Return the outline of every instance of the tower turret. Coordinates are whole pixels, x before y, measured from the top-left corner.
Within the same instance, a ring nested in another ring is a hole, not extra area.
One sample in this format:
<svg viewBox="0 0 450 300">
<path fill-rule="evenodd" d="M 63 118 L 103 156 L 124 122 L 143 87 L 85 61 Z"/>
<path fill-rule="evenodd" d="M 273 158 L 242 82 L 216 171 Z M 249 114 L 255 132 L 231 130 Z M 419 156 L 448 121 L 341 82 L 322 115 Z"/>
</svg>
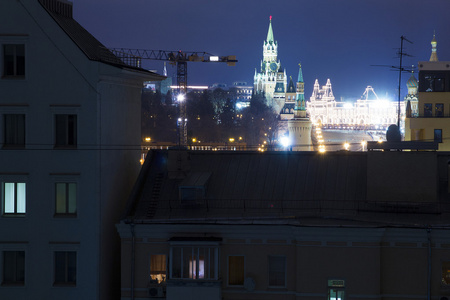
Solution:
<svg viewBox="0 0 450 300">
<path fill-rule="evenodd" d="M 304 86 L 302 70 L 301 64 L 299 62 L 299 71 L 298 78 L 296 86 L 297 87 L 296 92 L 296 100 L 295 104 L 294 113 L 295 117 L 299 117 L 302 118 L 306 117 L 306 110 L 304 94 Z M 318 86 L 318 82 L 316 80 L 317 84 Z"/>
<path fill-rule="evenodd" d="M 433 38 L 431 42 L 432 50 L 431 56 L 429 61 L 436 62 L 438 61 L 437 52 L 437 42 L 435 36 L 435 32 L 433 35 Z"/>
</svg>

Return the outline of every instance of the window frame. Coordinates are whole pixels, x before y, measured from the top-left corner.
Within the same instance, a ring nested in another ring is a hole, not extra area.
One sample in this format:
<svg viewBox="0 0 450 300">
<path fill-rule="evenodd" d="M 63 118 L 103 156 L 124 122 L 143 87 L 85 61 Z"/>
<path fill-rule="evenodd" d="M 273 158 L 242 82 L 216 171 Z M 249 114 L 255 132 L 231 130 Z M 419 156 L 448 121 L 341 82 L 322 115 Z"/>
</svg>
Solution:
<svg viewBox="0 0 450 300">
<path fill-rule="evenodd" d="M 287 259 L 286 255 L 268 255 L 267 263 L 268 277 L 268 287 L 271 288 L 286 288 L 287 284 Z M 275 271 L 274 270 L 270 270 L 271 266 L 270 259 L 273 258 L 284 258 L 284 267 L 283 265 L 284 273 L 284 284 L 282 285 L 275 285 L 271 284 L 271 273 Z"/>
<path fill-rule="evenodd" d="M 22 42 L 10 42 L 4 41 L 6 42 L 1 42 L 1 54 L 2 70 L 1 68 L 2 79 L 25 79 L 26 69 L 26 62 L 27 50 L 26 43 Z M 13 52 L 12 56 L 13 60 L 13 74 L 7 73 L 6 54 L 6 46 L 13 46 Z M 23 61 L 21 64 L 18 58 L 20 54 L 17 54 L 19 50 L 23 51 Z M 23 47 L 23 49 L 18 49 L 19 45 Z M 21 72 L 19 73 L 19 68 Z"/>
<path fill-rule="evenodd" d="M 238 254 L 234 254 L 232 255 L 228 255 L 227 258 L 227 286 L 232 287 L 243 287 L 245 282 L 246 266 L 246 259 L 245 255 Z M 230 284 L 230 276 L 231 272 L 230 267 L 230 257 L 243 257 L 244 262 L 243 263 L 243 277 L 242 284 Z"/>
<path fill-rule="evenodd" d="M 25 216 L 27 212 L 27 182 L 24 180 L 17 179 L 11 178 L 12 179 L 6 178 L 4 179 L 0 178 L 1 188 L 2 214 L 3 217 L 18 217 Z M 5 184 L 13 184 L 14 186 L 14 200 L 13 198 L 14 211 L 12 212 L 6 212 L 6 189 Z M 24 195 L 25 197 L 23 205 L 24 207 L 24 212 L 18 212 L 17 210 L 18 206 L 17 195 L 17 184 L 20 184 L 18 183 L 26 185 L 24 187 Z"/>
<path fill-rule="evenodd" d="M 26 251 L 23 249 L 19 249 L 16 247 L 12 248 L 5 248 L 1 249 L 1 266 L 2 264 L 1 273 L 1 285 L 4 286 L 25 286 L 26 280 Z M 14 274 L 15 280 L 9 281 L 5 281 L 6 269 L 5 264 L 6 266 L 5 252 L 13 252 L 16 254 L 14 264 L 16 265 L 14 269 Z M 23 254 L 23 280 L 17 280 L 17 273 L 19 273 L 17 267 L 17 253 L 19 253 L 20 252 L 24 253 Z"/>
<path fill-rule="evenodd" d="M 443 142 L 442 131 L 444 130 L 440 129 L 434 129 L 434 142 L 442 143 Z"/>
<path fill-rule="evenodd" d="M 219 254 L 220 256 L 219 248 L 219 244 L 215 242 L 170 242 L 169 263 L 169 275 L 168 279 L 173 280 L 183 280 L 196 281 L 200 280 L 207 281 L 215 281 L 219 280 Z M 183 261 L 185 257 L 183 251 L 184 248 L 191 248 L 191 253 L 197 254 L 196 259 L 195 266 L 191 268 L 196 272 L 195 278 L 189 277 L 183 277 L 185 273 Z M 198 258 L 199 250 L 199 249 L 203 248 L 213 249 L 213 255 L 214 253 L 213 262 L 211 259 L 209 260 L 208 271 L 206 271 L 207 266 L 206 268 L 203 264 L 204 272 L 203 278 L 200 278 L 200 259 Z M 180 257 L 180 277 L 174 277 L 174 263 L 175 265 L 174 250 L 177 248 L 181 248 Z M 213 265 L 213 269 L 211 272 L 211 265 Z M 194 251 L 194 249 L 198 249 L 196 253 Z M 209 274 L 209 277 L 206 277 L 206 274 Z"/>
<path fill-rule="evenodd" d="M 77 148 L 78 142 L 78 114 L 74 113 L 55 113 L 54 116 L 54 148 Z M 59 120 L 58 121 L 59 117 L 66 117 L 62 120 Z M 62 121 L 62 126 L 59 126 Z"/>
<path fill-rule="evenodd" d="M 168 259 L 169 255 L 166 253 L 150 253 L 149 256 L 149 283 L 154 283 L 161 284 L 166 282 L 168 278 L 167 279 L 168 271 Z M 152 256 L 164 256 L 164 260 L 165 268 L 164 273 L 163 273 L 159 270 L 152 271 Z M 162 278 L 160 282 L 158 278 L 154 279 L 153 280 L 152 275 L 156 276 L 161 275 Z M 154 282 L 156 279 L 158 282 Z M 156 274 L 151 274 L 154 272 Z"/>
<path fill-rule="evenodd" d="M 76 250 L 72 250 L 56 249 L 54 250 L 53 251 L 53 259 L 52 286 L 57 287 L 75 287 L 77 286 L 78 268 L 78 251 Z M 57 281 L 57 253 L 61 253 L 65 254 L 65 263 L 63 267 L 64 268 L 64 272 L 65 280 L 61 281 Z M 74 281 L 70 281 L 68 280 L 69 274 L 69 259 L 68 254 L 74 254 L 75 256 L 75 262 L 74 266 L 75 270 L 75 276 L 74 274 L 75 279 Z"/>
<path fill-rule="evenodd" d="M 76 217 L 78 212 L 78 184 L 76 181 L 72 180 L 68 180 L 64 181 L 59 180 L 54 182 L 54 210 L 55 208 L 54 215 L 56 217 Z M 58 185 L 64 185 L 65 189 L 64 193 L 65 195 L 65 212 L 58 212 Z M 70 195 L 69 186 L 71 185 L 75 185 L 74 190 L 75 188 L 75 200 L 74 198 L 75 206 L 75 212 L 69 212 L 70 202 Z"/>
</svg>

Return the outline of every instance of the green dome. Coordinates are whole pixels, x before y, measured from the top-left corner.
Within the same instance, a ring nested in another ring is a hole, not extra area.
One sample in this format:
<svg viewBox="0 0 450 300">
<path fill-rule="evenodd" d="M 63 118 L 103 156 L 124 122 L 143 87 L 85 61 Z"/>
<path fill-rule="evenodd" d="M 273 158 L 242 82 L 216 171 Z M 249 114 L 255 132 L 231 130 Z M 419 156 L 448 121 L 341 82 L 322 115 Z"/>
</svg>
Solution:
<svg viewBox="0 0 450 300">
<path fill-rule="evenodd" d="M 418 86 L 418 82 L 416 78 L 415 79 L 414 74 L 411 74 L 411 76 L 406 83 L 407 87 L 410 88 L 417 88 Z"/>
</svg>

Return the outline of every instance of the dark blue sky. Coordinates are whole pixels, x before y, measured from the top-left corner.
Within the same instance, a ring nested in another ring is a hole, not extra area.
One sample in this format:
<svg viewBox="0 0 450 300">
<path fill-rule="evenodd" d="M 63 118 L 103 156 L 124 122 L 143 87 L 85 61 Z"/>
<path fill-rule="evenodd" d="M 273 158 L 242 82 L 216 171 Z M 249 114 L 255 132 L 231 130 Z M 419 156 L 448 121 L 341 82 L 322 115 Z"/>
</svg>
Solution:
<svg viewBox="0 0 450 300">
<path fill-rule="evenodd" d="M 414 56 L 404 58 L 404 65 L 408 66 L 429 59 L 431 52 L 430 42 L 435 29 L 438 43 L 438 56 L 441 61 L 450 60 L 450 0 L 247 0 L 74 0 L 74 18 L 108 47 L 118 47 L 163 50 L 203 51 L 218 55 L 236 55 L 239 61 L 235 67 L 212 63 L 189 63 L 188 68 L 188 85 L 208 85 L 218 82 L 230 84 L 234 81 L 246 81 L 252 85 L 255 68 L 259 70 L 262 57 L 262 45 L 267 33 L 270 14 L 272 18 L 274 37 L 279 46 L 278 57 L 290 76 L 297 78 L 298 62 L 302 62 L 306 99 L 310 98 L 315 78 L 323 86 L 330 77 L 336 98 L 352 99 L 359 98 L 367 85 L 373 86 L 379 97 L 387 96 L 397 100 L 398 73 L 382 67 L 374 67 L 370 65 L 398 65 L 397 51 L 400 46 L 400 36 L 404 35 L 415 44 L 406 44 L 405 52 Z M 162 62 L 150 61 L 145 66 L 162 72 Z M 176 69 L 168 66 L 169 75 L 175 75 Z M 402 74 L 403 84 L 409 78 L 410 74 Z M 402 83 L 402 95 L 407 91 Z"/>
</svg>

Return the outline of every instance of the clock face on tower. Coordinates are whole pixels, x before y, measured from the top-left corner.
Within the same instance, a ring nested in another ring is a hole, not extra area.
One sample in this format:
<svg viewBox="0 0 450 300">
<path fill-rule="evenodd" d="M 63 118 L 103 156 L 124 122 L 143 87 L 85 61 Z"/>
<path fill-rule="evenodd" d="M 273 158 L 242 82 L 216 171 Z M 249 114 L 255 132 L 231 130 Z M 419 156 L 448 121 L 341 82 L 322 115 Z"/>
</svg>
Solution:
<svg viewBox="0 0 450 300">
<path fill-rule="evenodd" d="M 278 68 L 277 64 L 274 62 L 273 62 L 270 64 L 270 68 L 272 71 L 276 71 Z"/>
</svg>

